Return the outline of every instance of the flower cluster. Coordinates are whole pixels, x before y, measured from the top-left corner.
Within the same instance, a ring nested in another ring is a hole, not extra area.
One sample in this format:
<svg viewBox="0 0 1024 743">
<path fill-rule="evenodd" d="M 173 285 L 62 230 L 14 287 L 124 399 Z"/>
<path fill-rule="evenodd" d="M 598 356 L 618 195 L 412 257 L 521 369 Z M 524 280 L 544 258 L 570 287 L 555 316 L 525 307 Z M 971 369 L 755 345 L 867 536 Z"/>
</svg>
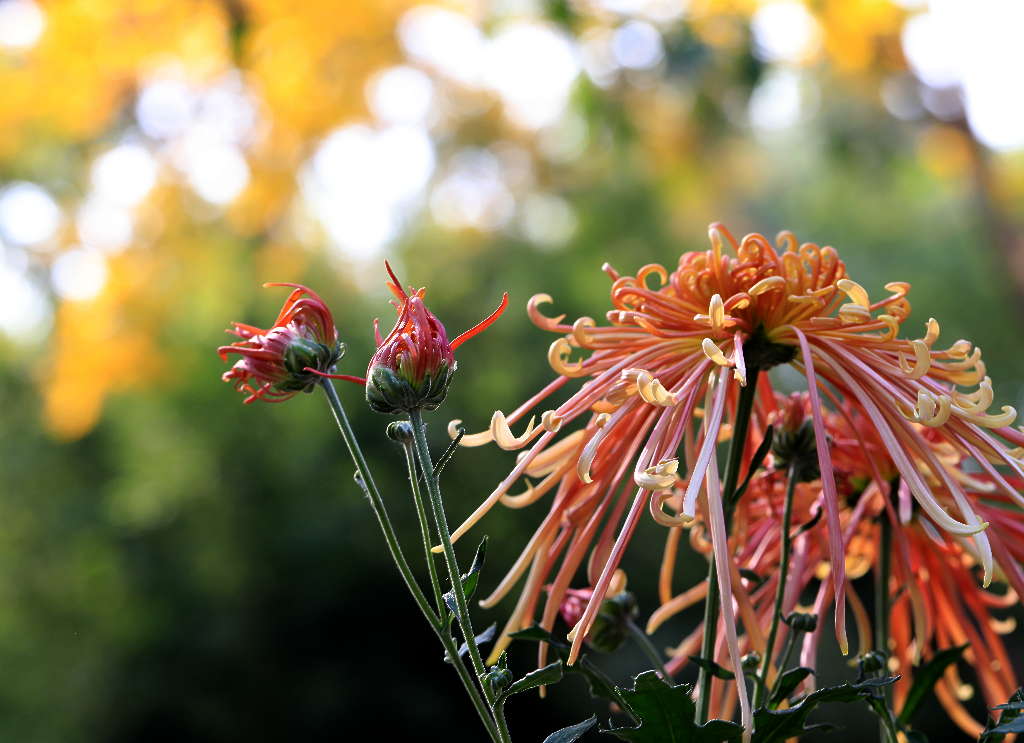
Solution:
<svg viewBox="0 0 1024 743">
<path fill-rule="evenodd" d="M 892 282 L 877 299 L 849 276 L 836 251 L 781 233 L 774 245 L 757 233 L 737 241 L 722 225 L 710 226 L 710 250 L 683 253 L 674 272 L 652 263 L 630 277 L 604 265 L 612 284 L 605 322 L 543 315 L 551 296 L 538 293 L 526 308 L 536 326 L 558 335 L 547 352 L 554 379 L 509 414 L 494 412 L 487 431 L 465 435 L 458 419 L 448 429 L 465 447 L 490 444 L 518 453 L 514 467 L 451 536 L 459 539 L 498 503 L 519 510 L 548 498 L 548 511 L 513 565 L 480 605 L 491 608 L 523 582 L 517 602 L 488 662 L 498 661 L 515 632 L 535 623 L 550 633 L 559 617 L 569 625 L 569 663 L 576 662 L 584 642 L 607 649 L 620 643 L 636 609 L 624 587 L 623 557 L 645 512 L 667 531 L 658 589 L 661 604 L 647 622 L 648 633 L 694 604 L 721 608 L 669 651 L 668 672 L 675 673 L 700 649 L 743 679 L 745 657 L 763 659 L 761 672 L 768 685 L 784 670 L 773 665 L 782 646 L 799 649 L 801 665 L 813 667 L 824 624 L 814 619 L 833 609 L 835 636 L 844 655 L 849 652 L 846 621 L 852 615 L 861 654 L 876 645 L 876 631 L 852 582 L 875 573 L 883 609 L 881 644 L 889 669 L 902 675 L 894 694 L 897 711 L 906 701 L 916 666 L 947 647 L 963 644 L 987 703 L 1003 702 L 1016 682 L 1001 634 L 1013 625 L 1001 612 L 1024 595 L 1024 433 L 1012 427 L 1017 412 L 1007 405 L 992 413 L 995 394 L 979 349 L 963 339 L 943 347 L 938 322 L 930 318 L 917 339 L 900 335 L 910 311 L 908 283 Z M 365 380 L 332 373 L 342 351 L 330 312 L 315 293 L 297 284 L 270 331 L 235 323 L 240 341 L 219 351 L 243 357 L 223 376 L 254 400 L 279 401 L 312 387 L 320 376 L 362 381 L 370 408 L 388 414 L 437 409 L 457 368 L 453 351 L 494 322 L 508 304 L 453 340 L 424 303 L 425 290 L 404 289 L 387 265 L 398 320 L 385 338 L 375 324 L 377 344 Z M 729 720 L 738 708 L 748 736 L 754 715 L 745 684 L 718 679 L 707 686 L 712 711 Z M 981 728 L 961 704 L 974 691 L 951 665 L 935 691 L 957 725 L 975 735 Z M 711 563 L 710 579 L 675 591 L 675 570 L 684 533 L 693 551 Z M 775 390 L 767 371 L 787 364 L 806 380 L 806 390 L 786 396 Z M 564 402 L 533 415 L 519 435 L 511 427 L 573 382 L 580 385 Z M 730 448 L 723 482 L 718 465 L 719 445 Z M 537 660 L 544 665 L 549 648 L 542 642 Z M 779 627 L 781 615 L 804 617 Z M 586 575 L 585 587 L 572 587 L 581 571 Z M 752 473 L 740 488 L 739 472 Z"/>
<path fill-rule="evenodd" d="M 802 575 L 818 582 L 816 607 L 835 606 L 835 633 L 844 654 L 848 647 L 846 624 L 854 530 L 877 499 L 856 500 L 853 486 L 869 478 L 880 493 L 898 476 L 897 499 L 884 510 L 901 527 L 916 518 L 978 565 L 983 588 L 1012 557 L 993 516 L 957 462 L 976 461 L 992 494 L 1017 508 L 1024 502 L 1012 477 L 1024 476 L 1020 455 L 1024 436 L 1011 426 L 1017 413 L 1008 406 L 990 413 L 994 393 L 978 348 L 963 340 L 941 347 L 938 322 L 929 319 L 920 338 L 899 337 L 910 311 L 908 283 L 890 282 L 877 300 L 849 276 L 836 251 L 781 234 L 775 246 L 756 233 L 737 241 L 718 223 L 710 228 L 711 250 L 683 253 L 674 272 L 649 264 L 630 277 L 604 265 L 612 283 L 605 325 L 585 316 L 572 322 L 540 313 L 552 297 L 540 293 L 528 303 L 529 316 L 540 328 L 558 334 L 547 355 L 555 379 L 510 414 L 494 412 L 489 430 L 462 438 L 463 445 L 495 444 L 519 453 L 516 465 L 453 535 L 462 535 L 498 503 L 520 509 L 552 494 L 548 513 L 510 571 L 482 605 L 493 606 L 527 576 L 497 653 L 506 646 L 508 634 L 536 622 L 549 631 L 579 568 L 585 563 L 591 598 L 571 631 L 573 660 L 587 636 L 643 513 L 669 528 L 661 599 L 680 608 L 704 600 L 707 584 L 672 597 L 672 568 L 683 527 L 714 556 L 722 596 L 723 642 L 714 660 L 728 660 L 740 678 L 741 644 L 756 646 L 771 599 L 745 598 L 746 582 L 739 572 L 746 562 L 769 559 L 779 534 L 778 505 L 770 498 L 746 498 L 772 517 L 758 521 L 743 507 L 730 526 L 716 459 L 718 443 L 745 435 L 735 446 L 746 465 L 768 423 L 801 417 L 802 431 L 791 430 L 791 444 L 818 442 L 797 494 L 796 517 L 803 523 L 820 514 L 821 529 L 802 537 L 827 557 L 823 565 L 809 559 Z M 778 399 L 764 370 L 787 363 L 807 380 L 799 411 Z M 583 383 L 565 402 L 530 420 L 518 436 L 510 428 L 546 399 L 576 379 Z M 749 431 L 738 407 L 748 384 L 754 411 Z M 745 727 L 750 728 L 751 712 L 743 685 L 735 686 Z M 832 415 L 850 423 L 841 441 L 827 430 Z M 781 486 L 775 475 L 758 486 L 777 500 Z M 700 635 L 683 641 L 684 657 L 695 649 Z M 738 637 L 734 600 L 748 635 Z M 543 611 L 539 602 L 544 585 L 550 585 Z M 510 492 L 523 479 L 525 491 Z"/>
</svg>

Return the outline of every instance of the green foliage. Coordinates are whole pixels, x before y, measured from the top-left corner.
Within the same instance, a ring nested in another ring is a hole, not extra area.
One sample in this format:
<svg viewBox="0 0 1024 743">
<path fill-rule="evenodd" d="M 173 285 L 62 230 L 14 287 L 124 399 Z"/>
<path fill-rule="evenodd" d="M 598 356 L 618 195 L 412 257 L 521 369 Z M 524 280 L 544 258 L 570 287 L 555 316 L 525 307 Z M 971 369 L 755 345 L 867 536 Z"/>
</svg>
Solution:
<svg viewBox="0 0 1024 743">
<path fill-rule="evenodd" d="M 742 733 L 740 726 L 732 722 L 720 720 L 713 720 L 701 726 L 695 723 L 696 706 L 691 698 L 691 685 L 670 686 L 653 671 L 647 671 L 637 676 L 632 690 L 620 689 L 621 695 L 639 724 L 635 727 L 625 728 L 613 728 L 606 731 L 621 739 L 635 743 L 723 743 L 727 741 L 738 741 Z"/>
<path fill-rule="evenodd" d="M 589 718 L 581 722 L 554 732 L 545 738 L 544 743 L 573 743 L 583 736 L 587 732 L 597 725 L 597 720 L 596 715 Z"/>
<path fill-rule="evenodd" d="M 570 646 L 539 626 L 534 626 L 512 634 L 513 638 L 521 640 L 537 642 L 546 642 L 558 655 L 564 663 L 564 671 L 582 676 L 588 685 L 589 692 L 592 697 L 606 700 L 615 703 L 628 712 L 628 708 L 618 688 L 608 676 L 589 660 L 585 653 L 581 654 L 575 663 L 571 665 L 567 664 Z"/>
<path fill-rule="evenodd" d="M 880 689 L 895 682 L 897 677 L 886 677 L 869 679 L 855 683 L 848 683 L 816 690 L 791 707 L 781 710 L 763 708 L 756 711 L 754 716 L 755 730 L 752 743 L 778 743 L 792 737 L 797 737 L 814 728 L 807 725 L 809 716 L 822 705 L 828 703 L 848 703 L 875 699 Z"/>
<path fill-rule="evenodd" d="M 1001 716 L 998 722 L 991 718 L 987 722 L 985 729 L 979 738 L 979 743 L 1001 743 L 1006 735 L 1016 733 L 1024 733 L 1024 688 L 1019 688 L 1010 698 L 1006 704 L 998 705 L 993 709 L 1002 710 Z"/>
<path fill-rule="evenodd" d="M 898 722 L 902 725 L 909 725 L 916 711 L 945 671 L 947 667 L 961 659 L 968 644 L 945 649 L 938 652 L 927 663 L 915 668 L 913 676 L 914 680 L 903 707 L 898 717 Z"/>
<path fill-rule="evenodd" d="M 563 662 L 559 660 L 530 672 L 508 686 L 503 693 L 503 698 L 538 687 L 558 683 L 563 677 Z"/>
<path fill-rule="evenodd" d="M 487 536 L 484 536 L 478 546 L 469 570 L 461 576 L 461 582 L 467 601 L 475 594 L 486 553 Z M 448 619 L 449 623 L 454 619 L 456 611 L 456 598 L 454 592 L 450 590 L 443 595 L 445 604 L 450 612 Z"/>
<path fill-rule="evenodd" d="M 779 675 L 771 694 L 768 705 L 770 709 L 775 709 L 792 694 L 795 689 L 810 675 L 813 674 L 813 670 L 806 667 L 797 667 L 785 671 Z"/>
</svg>

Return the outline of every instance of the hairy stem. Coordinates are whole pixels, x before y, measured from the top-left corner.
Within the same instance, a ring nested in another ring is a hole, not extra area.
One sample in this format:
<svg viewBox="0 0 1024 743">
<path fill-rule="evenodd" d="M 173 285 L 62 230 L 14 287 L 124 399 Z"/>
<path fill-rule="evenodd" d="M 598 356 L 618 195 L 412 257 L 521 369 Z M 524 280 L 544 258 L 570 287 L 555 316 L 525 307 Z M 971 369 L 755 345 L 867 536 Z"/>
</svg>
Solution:
<svg viewBox="0 0 1024 743">
<path fill-rule="evenodd" d="M 488 686 L 482 682 L 486 669 L 476 643 L 465 594 L 440 491 L 439 483 L 435 472 L 426 438 L 421 412 L 416 408 L 409 412 L 410 421 L 412 425 L 419 463 L 425 478 L 429 497 L 432 507 L 436 527 L 439 534 L 456 606 L 456 617 L 466 643 L 472 666 L 482 687 L 486 699 L 492 710 L 494 719 L 497 725 L 499 740 L 506 742 L 510 740 L 504 717 L 495 707 L 495 698 Z"/>
<path fill-rule="evenodd" d="M 411 443 L 403 444 L 411 489 L 415 503 L 427 565 L 435 599 L 435 604 L 439 615 L 443 616 L 445 611 L 441 586 L 435 562 L 435 558 L 431 551 L 430 525 L 427 517 L 416 468 L 414 448 Z M 461 681 L 492 741 L 500 741 L 495 723 L 487 709 L 479 688 L 474 682 L 465 666 L 450 632 L 446 628 L 441 630 L 441 639 L 447 653 Z"/>
</svg>

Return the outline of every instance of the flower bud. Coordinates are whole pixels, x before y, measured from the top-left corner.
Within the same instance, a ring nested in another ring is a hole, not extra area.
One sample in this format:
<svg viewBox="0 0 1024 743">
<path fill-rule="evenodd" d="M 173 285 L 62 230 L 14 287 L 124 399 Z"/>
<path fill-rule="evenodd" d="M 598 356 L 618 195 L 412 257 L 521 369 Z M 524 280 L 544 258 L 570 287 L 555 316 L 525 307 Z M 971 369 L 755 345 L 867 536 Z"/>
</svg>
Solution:
<svg viewBox="0 0 1024 743">
<path fill-rule="evenodd" d="M 861 673 L 865 674 L 877 672 L 885 668 L 885 657 L 880 651 L 871 650 L 859 656 L 857 660 Z"/>
<path fill-rule="evenodd" d="M 818 616 L 813 613 L 792 612 L 782 620 L 796 632 L 803 632 L 807 633 L 814 632 L 817 626 Z"/>
<path fill-rule="evenodd" d="M 793 465 L 793 473 L 798 482 L 810 482 L 820 477 L 816 445 L 816 440 L 812 421 L 808 416 L 809 399 L 806 394 L 795 393 L 784 400 L 779 410 L 774 416 L 772 422 L 775 428 L 772 446 L 774 465 L 777 470 L 787 470 Z"/>
<path fill-rule="evenodd" d="M 635 596 L 626 590 L 616 595 L 607 599 L 602 603 L 587 640 L 590 645 L 596 650 L 607 653 L 612 652 L 619 648 L 628 637 L 628 623 L 633 620 L 638 611 Z"/>
<path fill-rule="evenodd" d="M 456 369 L 454 351 L 461 343 L 485 329 L 502 313 L 507 304 L 507 294 L 498 310 L 482 322 L 450 343 L 443 324 L 424 304 L 425 288 L 406 293 L 388 264 L 385 264 L 392 281 L 387 284 L 397 299 L 398 318 L 392 331 L 383 340 L 377 332 L 378 347 L 371 360 L 367 371 L 366 394 L 368 405 L 376 412 L 391 414 L 421 410 L 434 410 L 444 401 L 448 387 Z"/>
<path fill-rule="evenodd" d="M 498 666 L 493 666 L 483 674 L 483 680 L 493 694 L 497 696 L 513 682 L 513 674 L 506 668 Z"/>
<path fill-rule="evenodd" d="M 762 658 L 757 651 L 752 651 L 742 656 L 741 661 L 741 665 L 745 671 L 757 671 L 761 663 Z"/>
<path fill-rule="evenodd" d="M 310 392 L 320 376 L 328 374 L 344 353 L 344 346 L 340 341 L 329 309 L 316 293 L 304 286 L 293 284 L 269 284 L 265 286 L 289 286 L 295 288 L 284 304 L 273 326 L 266 330 L 235 322 L 229 331 L 243 340 L 218 348 L 221 359 L 227 361 L 229 353 L 242 356 L 222 378 L 225 382 L 233 382 L 236 388 L 247 395 L 245 404 L 260 400 L 271 402 L 283 401 L 302 391 Z"/>
<path fill-rule="evenodd" d="M 405 420 L 393 421 L 389 423 L 386 429 L 386 434 L 391 440 L 404 445 L 412 444 L 414 441 L 414 433 L 410 422 Z"/>
</svg>

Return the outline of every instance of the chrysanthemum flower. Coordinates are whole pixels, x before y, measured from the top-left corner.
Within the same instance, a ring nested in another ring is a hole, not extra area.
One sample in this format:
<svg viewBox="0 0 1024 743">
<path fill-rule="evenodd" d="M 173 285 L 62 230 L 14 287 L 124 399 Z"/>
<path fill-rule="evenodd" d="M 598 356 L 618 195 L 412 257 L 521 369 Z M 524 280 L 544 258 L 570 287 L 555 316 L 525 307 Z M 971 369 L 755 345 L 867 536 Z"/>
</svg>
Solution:
<svg viewBox="0 0 1024 743">
<path fill-rule="evenodd" d="M 384 263 L 391 280 L 387 285 L 398 301 L 394 302 L 398 316 L 395 326 L 385 338 L 381 337 L 379 324 L 375 322 L 375 333 L 378 347 L 369 364 L 366 383 L 367 401 L 373 410 L 383 413 L 407 412 L 413 409 L 435 410 L 443 401 L 456 367 L 454 352 L 461 344 L 489 327 L 502 313 L 507 306 L 507 292 L 496 312 L 449 343 L 444 326 L 424 304 L 425 289 L 405 291 L 389 265 Z"/>
<path fill-rule="evenodd" d="M 1007 406 L 998 414 L 987 413 L 993 392 L 978 350 L 962 340 L 945 349 L 936 346 L 939 324 L 930 320 L 921 339 L 905 340 L 895 337 L 909 312 L 908 283 L 889 283 L 882 298 L 872 302 L 867 291 L 849 278 L 834 248 L 798 243 L 790 233 L 781 233 L 776 250 L 762 235 L 751 234 L 738 243 L 717 223 L 710 228 L 711 250 L 683 254 L 673 274 L 658 265 L 646 266 L 631 277 L 604 266 L 613 282 L 606 326 L 584 316 L 571 324 L 541 315 L 540 306 L 552 300 L 545 293 L 532 298 L 527 310 L 538 327 L 559 334 L 547 356 L 557 378 L 508 416 L 495 412 L 489 431 L 462 439 L 468 446 L 493 441 L 510 450 L 525 449 L 511 472 L 454 534 L 461 535 L 498 502 L 521 507 L 555 491 L 550 511 L 508 576 L 484 605 L 497 602 L 529 568 L 530 574 L 513 616 L 514 624 L 530 624 L 542 586 L 559 565 L 548 602 L 556 604 L 589 549 L 589 577 L 595 593 L 574 631 L 574 658 L 645 508 L 667 526 L 681 525 L 694 518 L 703 481 L 714 480 L 707 490 L 709 515 L 723 513 L 714 458 L 716 442 L 735 421 L 738 388 L 757 372 L 788 361 L 807 378 L 816 438 L 825 437 L 821 395 L 846 401 L 866 417 L 879 434 L 914 499 L 941 529 L 956 535 L 971 535 L 987 575 L 991 576 L 991 555 L 983 521 L 945 467 L 930 454 L 923 427 L 939 427 L 951 448 L 980 461 L 1006 496 L 1021 498 L 989 461 L 1001 463 L 1024 475 L 1021 464 L 998 437 L 1021 445 L 1024 435 L 1010 427 L 1016 412 Z M 829 538 L 837 637 L 846 652 L 844 550 L 839 502 L 829 447 L 818 447 L 823 507 Z M 516 437 L 509 427 L 571 380 L 587 379 L 575 394 Z M 677 514 L 663 511 L 680 474 L 676 451 L 685 440 L 694 454 Z M 545 477 L 517 496 L 508 492 L 524 475 Z M 694 416 L 701 415 L 704 433 L 693 431 Z M 576 348 L 591 352 L 585 359 L 572 360 Z M 928 483 L 933 480 L 946 486 L 940 493 Z"/>
<path fill-rule="evenodd" d="M 260 400 L 267 402 L 282 402 L 303 391 L 310 392 L 317 380 L 317 372 L 328 373 L 343 354 L 343 349 L 329 309 L 317 294 L 305 286 L 287 283 L 268 283 L 263 286 L 285 286 L 293 288 L 272 327 L 266 330 L 241 323 L 234 323 L 228 331 L 243 340 L 217 349 L 223 361 L 227 361 L 230 354 L 242 356 L 221 378 L 226 382 L 232 382 L 238 390 L 246 394 L 245 404 Z"/>
<path fill-rule="evenodd" d="M 952 479 L 961 484 L 978 515 L 990 524 L 986 532 L 993 556 L 993 574 L 1003 586 L 1000 593 L 982 585 L 981 560 L 976 541 L 939 531 L 930 517 L 915 505 L 903 481 L 895 494 L 881 483 L 882 478 L 895 477 L 896 466 L 869 423 L 846 410 L 844 415 L 834 415 L 827 421 L 836 461 L 841 462 L 851 488 L 860 491 L 849 520 L 856 525 L 856 536 L 848 541 L 848 563 L 879 569 L 882 546 L 881 521 L 886 519 L 893 523 L 892 574 L 887 588 L 891 603 L 889 648 L 891 672 L 902 674 L 894 689 L 896 710 L 902 708 L 913 681 L 913 667 L 943 649 L 968 643 L 964 658 L 972 668 L 988 707 L 1004 702 L 1017 686 L 1015 672 L 1001 636 L 1016 627 L 1012 617 L 998 618 L 994 612 L 1016 605 L 1024 591 L 1024 512 L 1011 497 L 1001 492 L 992 476 L 965 472 L 963 457 L 942 438 L 941 431 L 924 432 L 935 459 L 941 462 Z M 961 704 L 975 693 L 973 687 L 961 681 L 955 665 L 948 668 L 934 690 L 952 720 L 971 737 L 978 737 L 983 727 Z M 1020 491 L 1024 481 L 1011 477 L 1006 483 Z M 814 641 L 804 649 L 812 662 Z"/>
<path fill-rule="evenodd" d="M 825 414 L 824 422 L 841 497 L 840 521 L 846 549 L 845 572 L 849 582 L 881 570 L 882 519 L 893 523 L 890 565 L 889 671 L 902 675 L 895 687 L 895 709 L 900 712 L 913 682 L 913 668 L 943 649 L 968 643 L 965 660 L 971 665 L 988 707 L 1004 701 L 1016 687 L 1015 671 L 1000 635 L 1015 628 L 1014 619 L 995 616 L 999 610 L 1015 605 L 1024 588 L 1024 512 L 985 475 L 971 475 L 963 470 L 963 461 L 936 432 L 924 432 L 932 453 L 963 486 L 977 513 L 988 522 L 996 577 L 1004 586 L 992 591 L 981 586 L 980 554 L 972 540 L 940 531 L 924 510 L 917 506 L 871 423 L 847 406 Z M 756 476 L 737 508 L 731 539 L 736 574 L 734 595 L 747 633 L 739 638 L 740 652 L 765 652 L 764 630 L 770 623 L 779 574 L 780 521 L 786 479 L 778 469 Z M 797 535 L 790 560 L 782 610 L 784 615 L 810 601 L 804 609 L 821 615 L 833 605 L 826 525 L 819 523 Z M 982 727 L 961 704 L 975 692 L 951 665 L 936 687 L 936 694 L 950 716 L 964 731 L 976 738 Z M 651 633 L 673 615 L 703 600 L 707 584 L 701 583 L 664 601 L 647 624 Z M 819 503 L 821 482 L 798 484 L 790 532 L 795 532 Z M 848 584 L 846 592 L 855 619 L 861 654 L 875 646 L 872 622 L 861 600 Z M 703 627 L 697 628 L 670 652 L 669 672 L 681 670 L 700 643 Z M 721 717 L 732 717 L 737 700 L 731 685 L 717 680 L 712 690 L 712 707 Z M 813 669 L 821 632 L 820 628 L 804 637 L 799 663 Z M 690 531 L 690 542 L 697 551 L 709 552 L 701 513 Z M 777 656 L 791 629 L 783 626 L 772 655 Z M 1024 482 L 1014 479 L 1009 484 L 1020 487 Z M 777 671 L 770 669 L 769 684 Z M 720 642 L 716 658 L 724 651 Z M 924 468 L 925 458 L 915 459 Z"/>
</svg>

